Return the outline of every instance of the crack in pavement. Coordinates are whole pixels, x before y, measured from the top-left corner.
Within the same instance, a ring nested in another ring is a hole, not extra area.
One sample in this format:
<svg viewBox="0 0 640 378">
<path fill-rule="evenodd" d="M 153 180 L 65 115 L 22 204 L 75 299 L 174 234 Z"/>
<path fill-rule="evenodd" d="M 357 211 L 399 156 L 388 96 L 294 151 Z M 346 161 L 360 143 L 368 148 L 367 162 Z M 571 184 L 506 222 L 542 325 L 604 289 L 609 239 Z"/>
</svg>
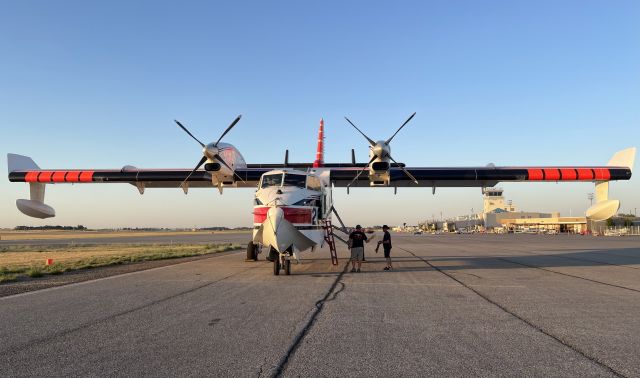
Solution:
<svg viewBox="0 0 640 378">
<path fill-rule="evenodd" d="M 314 307 L 312 310 L 313 312 L 304 326 L 295 337 L 284 355 L 282 356 L 271 375 L 272 378 L 281 377 L 285 370 L 289 361 L 301 343 L 304 338 L 312 327 L 323 308 L 325 303 L 336 299 L 336 296 L 345 289 L 345 284 L 341 282 L 341 280 L 349 267 L 349 261 L 348 259 L 343 269 L 334 281 L 322 299 L 316 302 Z M 341 285 L 340 289 L 336 291 L 336 287 L 340 284 Z"/>
</svg>

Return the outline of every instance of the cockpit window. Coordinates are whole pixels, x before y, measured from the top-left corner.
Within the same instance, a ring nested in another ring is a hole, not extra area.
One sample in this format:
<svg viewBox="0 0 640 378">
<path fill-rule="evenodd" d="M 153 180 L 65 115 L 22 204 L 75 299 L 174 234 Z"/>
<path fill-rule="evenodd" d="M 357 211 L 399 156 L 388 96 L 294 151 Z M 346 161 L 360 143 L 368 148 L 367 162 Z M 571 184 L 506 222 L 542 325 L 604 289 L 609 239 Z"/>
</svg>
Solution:
<svg viewBox="0 0 640 378">
<path fill-rule="evenodd" d="M 315 176 L 311 175 L 309 175 L 307 181 L 307 185 L 308 189 L 316 191 L 321 191 L 321 184 L 319 178 Z"/>
<path fill-rule="evenodd" d="M 284 174 L 280 173 L 279 174 L 275 174 L 263 175 L 261 188 L 273 187 L 274 186 L 280 186 L 282 183 L 282 179 L 283 175 Z"/>
<path fill-rule="evenodd" d="M 284 182 L 284 186 L 295 186 L 299 188 L 305 188 L 306 184 L 306 175 L 294 174 L 286 173 L 285 175 Z"/>
</svg>

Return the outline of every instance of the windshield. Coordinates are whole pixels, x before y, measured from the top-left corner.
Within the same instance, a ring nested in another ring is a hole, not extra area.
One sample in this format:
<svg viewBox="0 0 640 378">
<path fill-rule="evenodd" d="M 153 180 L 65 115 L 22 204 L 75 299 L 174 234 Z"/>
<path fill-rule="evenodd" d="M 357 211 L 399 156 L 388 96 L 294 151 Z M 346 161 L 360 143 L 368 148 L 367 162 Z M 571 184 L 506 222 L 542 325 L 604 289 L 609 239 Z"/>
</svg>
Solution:
<svg viewBox="0 0 640 378">
<path fill-rule="evenodd" d="M 283 174 L 279 173 L 280 174 L 274 174 L 264 175 L 262 179 L 262 183 L 261 188 L 264 188 L 274 186 L 280 186 L 282 183 L 282 178 Z"/>
<path fill-rule="evenodd" d="M 284 182 L 284 186 L 295 186 L 301 188 L 305 188 L 306 184 L 306 175 L 294 174 L 285 174 Z"/>
</svg>

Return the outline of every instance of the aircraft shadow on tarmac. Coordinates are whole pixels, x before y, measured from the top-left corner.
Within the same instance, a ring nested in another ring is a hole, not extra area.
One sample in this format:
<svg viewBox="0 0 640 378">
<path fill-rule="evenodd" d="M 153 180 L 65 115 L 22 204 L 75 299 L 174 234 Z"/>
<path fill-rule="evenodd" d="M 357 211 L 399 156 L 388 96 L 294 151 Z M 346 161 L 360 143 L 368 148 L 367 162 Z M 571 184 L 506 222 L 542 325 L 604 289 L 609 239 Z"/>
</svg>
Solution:
<svg viewBox="0 0 640 378">
<path fill-rule="evenodd" d="M 425 260 L 434 265 L 442 271 L 451 271 L 473 269 L 520 269 L 529 267 L 534 268 L 589 267 L 610 267 L 614 266 L 623 268 L 637 270 L 640 274 L 640 248 L 622 248 L 620 249 L 610 249 L 580 250 L 558 253 L 548 253 L 557 251 L 533 252 L 517 251 L 526 254 L 514 255 L 468 256 L 421 256 L 424 260 L 411 256 L 393 256 L 393 261 L 403 264 L 388 272 L 380 270 L 385 260 L 381 256 L 369 257 L 367 261 L 363 266 L 363 273 L 370 273 L 375 272 L 386 273 L 393 272 L 398 273 L 416 271 L 434 271 L 434 268 L 426 264 Z M 295 275 L 306 275 L 318 277 L 326 277 L 341 274 L 342 268 L 340 271 L 327 272 L 327 271 L 296 272 Z M 304 259 L 302 263 L 328 261 L 330 259 L 317 258 L 315 259 Z M 341 264 L 348 262 L 343 258 Z M 406 266 L 411 263 L 416 265 Z"/>
</svg>

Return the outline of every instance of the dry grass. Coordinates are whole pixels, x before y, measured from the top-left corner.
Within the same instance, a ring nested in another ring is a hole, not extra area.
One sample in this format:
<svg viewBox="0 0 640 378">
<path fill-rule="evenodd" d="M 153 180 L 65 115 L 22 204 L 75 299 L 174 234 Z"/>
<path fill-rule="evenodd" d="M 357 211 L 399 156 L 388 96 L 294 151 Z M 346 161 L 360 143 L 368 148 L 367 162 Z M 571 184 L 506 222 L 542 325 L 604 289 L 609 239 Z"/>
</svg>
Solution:
<svg viewBox="0 0 640 378">
<path fill-rule="evenodd" d="M 232 250 L 241 248 L 236 244 L 210 244 L 206 245 L 184 244 L 165 245 L 159 244 L 154 245 L 134 244 L 110 244 L 106 245 L 62 245 L 36 246 L 20 245 L 0 247 L 0 282 L 12 281 L 22 276 L 37 277 L 48 274 L 58 274 L 68 271 L 135 262 L 195 256 Z M 52 259 L 55 264 L 45 266 L 46 259 Z"/>
<path fill-rule="evenodd" d="M 248 232 L 246 231 L 237 231 L 233 230 L 219 231 L 48 231 L 42 231 L 35 230 L 31 231 L 4 231 L 0 233 L 0 240 L 18 240 L 41 239 L 51 240 L 52 239 L 81 239 L 104 238 L 115 238 L 137 236 L 135 237 L 154 236 L 189 235 L 206 235 L 231 233 Z"/>
</svg>

